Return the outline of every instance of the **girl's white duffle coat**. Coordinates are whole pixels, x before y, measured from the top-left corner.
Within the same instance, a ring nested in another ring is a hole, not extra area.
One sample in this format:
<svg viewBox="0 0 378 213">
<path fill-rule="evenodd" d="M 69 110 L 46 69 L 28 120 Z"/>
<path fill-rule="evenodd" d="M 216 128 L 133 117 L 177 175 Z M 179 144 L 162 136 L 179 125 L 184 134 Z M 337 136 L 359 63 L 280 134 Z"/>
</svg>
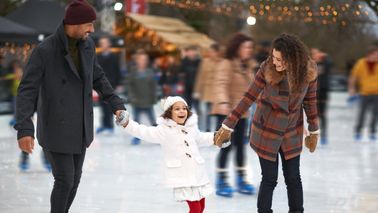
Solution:
<svg viewBox="0 0 378 213">
<path fill-rule="evenodd" d="M 203 186 L 209 183 L 209 179 L 206 173 L 204 158 L 200 155 L 198 147 L 203 146 L 209 146 L 213 145 L 213 140 L 214 134 L 211 132 L 200 132 L 197 125 L 198 119 L 194 113 L 186 122 L 185 125 L 180 125 L 170 119 L 165 119 L 160 116 L 157 120 L 158 126 L 146 126 L 131 120 L 125 129 L 127 133 L 148 142 L 161 144 L 163 152 L 165 167 L 165 173 L 166 177 L 165 182 L 166 186 L 174 188 L 183 187 Z"/>
</svg>

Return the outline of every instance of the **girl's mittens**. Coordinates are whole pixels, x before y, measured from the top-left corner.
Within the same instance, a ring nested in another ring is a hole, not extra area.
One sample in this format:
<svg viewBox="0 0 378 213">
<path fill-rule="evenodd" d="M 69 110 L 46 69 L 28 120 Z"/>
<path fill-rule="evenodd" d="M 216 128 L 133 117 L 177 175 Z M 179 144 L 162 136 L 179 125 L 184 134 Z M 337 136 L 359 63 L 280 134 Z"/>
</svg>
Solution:
<svg viewBox="0 0 378 213">
<path fill-rule="evenodd" d="M 129 120 L 129 112 L 127 111 L 122 111 L 120 115 L 116 118 L 116 124 L 119 126 L 124 126 Z"/>
</svg>

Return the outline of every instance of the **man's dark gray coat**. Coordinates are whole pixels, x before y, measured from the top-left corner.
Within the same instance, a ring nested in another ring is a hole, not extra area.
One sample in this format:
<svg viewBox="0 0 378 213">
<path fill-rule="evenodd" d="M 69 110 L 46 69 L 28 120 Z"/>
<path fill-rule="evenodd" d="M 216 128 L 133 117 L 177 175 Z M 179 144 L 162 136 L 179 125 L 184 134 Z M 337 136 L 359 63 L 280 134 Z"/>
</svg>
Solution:
<svg viewBox="0 0 378 213">
<path fill-rule="evenodd" d="M 98 65 L 95 52 L 95 44 L 91 38 L 80 41 L 78 46 L 81 65 L 81 69 L 77 70 L 71 57 L 68 50 L 68 42 L 63 23 L 52 36 L 49 37 L 35 48 L 31 55 L 18 90 L 17 100 L 16 117 L 17 121 L 15 128 L 18 132 L 18 138 L 25 136 L 34 136 L 34 126 L 31 118 L 37 105 L 37 136 L 39 144 L 45 149 L 49 151 L 61 153 L 72 153 L 76 154 L 81 153 L 84 145 L 88 147 L 93 140 L 93 112 L 92 89 L 95 89 L 100 95 L 111 107 L 113 112 L 117 110 L 125 109 L 122 99 L 115 95 L 113 89 L 106 78 L 102 68 Z M 78 71 L 82 73 L 81 78 Z"/>
</svg>

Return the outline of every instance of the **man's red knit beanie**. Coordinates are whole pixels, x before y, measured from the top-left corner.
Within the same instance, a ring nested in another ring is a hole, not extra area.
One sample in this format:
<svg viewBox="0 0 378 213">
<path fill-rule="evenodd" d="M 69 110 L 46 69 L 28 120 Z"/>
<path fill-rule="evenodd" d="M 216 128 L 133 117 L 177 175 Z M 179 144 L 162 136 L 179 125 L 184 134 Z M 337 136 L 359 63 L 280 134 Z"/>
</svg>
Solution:
<svg viewBox="0 0 378 213">
<path fill-rule="evenodd" d="M 96 18 L 96 13 L 94 8 L 88 3 L 84 0 L 73 0 L 67 7 L 65 12 L 64 23 L 65 24 L 72 25 L 76 25 L 93 22 Z"/>
</svg>

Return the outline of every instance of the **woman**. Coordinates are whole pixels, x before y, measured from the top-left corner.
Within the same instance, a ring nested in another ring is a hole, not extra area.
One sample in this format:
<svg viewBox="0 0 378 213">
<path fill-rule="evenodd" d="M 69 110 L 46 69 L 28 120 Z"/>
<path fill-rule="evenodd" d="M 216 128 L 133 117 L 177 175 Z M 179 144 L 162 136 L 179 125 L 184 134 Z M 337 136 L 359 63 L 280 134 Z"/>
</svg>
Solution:
<svg viewBox="0 0 378 213">
<path fill-rule="evenodd" d="M 258 195 L 257 207 L 259 213 L 271 212 L 273 191 L 277 183 L 278 169 L 278 153 L 281 157 L 283 172 L 287 189 L 290 212 L 295 213 L 303 212 L 303 192 L 300 174 L 300 154 L 302 150 L 303 130 L 303 108 L 306 114 L 310 136 L 306 137 L 306 145 L 313 153 L 318 139 L 319 129 L 316 100 L 317 82 L 317 71 L 316 64 L 310 58 L 306 47 L 295 35 L 282 34 L 273 41 L 270 57 L 262 64 L 253 82 L 238 104 L 223 122 L 222 126 L 214 140 L 226 140 L 231 130 L 253 102 L 257 101 L 257 108 L 253 120 L 250 139 L 250 144 L 259 157 L 262 174 L 262 179 Z"/>
<path fill-rule="evenodd" d="M 251 59 L 253 48 L 253 39 L 239 32 L 232 37 L 227 47 L 225 55 L 225 59 L 220 62 L 215 72 L 214 81 L 214 102 L 211 114 L 215 115 L 217 119 L 218 127 L 225 118 L 238 103 L 247 89 L 249 84 L 253 80 L 254 74 L 254 70 L 257 65 L 255 61 Z M 233 196 L 233 190 L 227 180 L 227 165 L 228 157 L 232 148 L 236 149 L 236 153 L 235 155 L 236 161 L 237 175 L 236 179 L 238 192 L 250 195 L 254 193 L 254 187 L 246 180 L 245 157 L 243 139 L 244 137 L 249 113 L 244 113 L 237 124 L 231 141 L 233 145 L 220 150 L 217 160 L 217 167 L 216 194 L 220 196 L 231 197 Z"/>
<path fill-rule="evenodd" d="M 206 113 L 203 114 L 206 116 L 206 125 L 205 127 L 206 131 L 210 131 L 210 123 L 211 125 L 210 113 L 212 104 L 214 101 L 214 86 L 215 88 L 214 79 L 216 74 L 216 70 L 222 60 L 220 46 L 215 43 L 210 46 L 208 53 L 208 57 L 204 58 L 201 63 L 196 79 L 195 84 L 194 93 L 193 97 L 202 101 L 206 103 Z"/>
</svg>

